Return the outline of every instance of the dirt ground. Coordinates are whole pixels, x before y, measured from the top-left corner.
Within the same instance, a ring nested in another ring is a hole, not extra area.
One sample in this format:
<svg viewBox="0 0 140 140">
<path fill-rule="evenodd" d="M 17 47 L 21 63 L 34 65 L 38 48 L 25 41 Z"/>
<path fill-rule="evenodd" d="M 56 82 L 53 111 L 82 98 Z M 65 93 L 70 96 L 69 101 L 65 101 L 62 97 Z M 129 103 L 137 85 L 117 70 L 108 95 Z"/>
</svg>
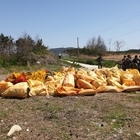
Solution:
<svg viewBox="0 0 140 140">
<path fill-rule="evenodd" d="M 10 99 L 0 98 L 0 140 L 140 140 L 140 108 L 139 110 L 140 103 L 140 93 L 138 90 L 137 92 L 123 93 L 100 93 L 93 96 L 78 96 L 56 97 L 51 97 L 37 96 L 24 99 Z M 7 133 L 13 125 L 19 125 L 22 129 L 20 132 L 16 132 L 8 138 Z"/>
<path fill-rule="evenodd" d="M 112 93 L 99 93 L 93 96 L 77 96 L 55 97 L 51 97 L 39 96 L 31 97 L 23 99 L 12 99 L 4 98 L 0 97 L 0 140 L 140 140 L 140 95 L 140 91 L 136 91 L 134 92 Z M 13 125 L 19 125 L 23 129 L 19 132 L 16 132 L 8 138 L 7 134 Z M 0 76 L 0 80 L 5 78 L 8 75 L 6 74 Z"/>
</svg>

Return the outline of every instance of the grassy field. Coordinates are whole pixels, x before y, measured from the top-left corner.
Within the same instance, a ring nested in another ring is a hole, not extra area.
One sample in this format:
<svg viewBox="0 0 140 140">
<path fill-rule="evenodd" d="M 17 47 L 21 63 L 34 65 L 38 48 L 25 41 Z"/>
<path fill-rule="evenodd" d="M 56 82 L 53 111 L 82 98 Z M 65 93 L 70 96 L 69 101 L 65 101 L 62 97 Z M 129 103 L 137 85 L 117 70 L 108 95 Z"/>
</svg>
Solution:
<svg viewBox="0 0 140 140">
<path fill-rule="evenodd" d="M 140 90 L 135 92 L 111 93 L 100 93 L 93 96 L 77 96 L 55 97 L 51 97 L 39 96 L 31 97 L 24 99 L 12 99 L 4 98 L 0 97 L 0 140 L 140 140 L 140 108 Z M 36 66 L 30 70 L 45 69 L 54 70 L 58 70 L 62 67 L 63 63 L 52 66 L 47 65 L 42 67 Z M 7 134 L 11 127 L 16 124 L 18 125 L 23 129 L 19 132 L 15 132 L 12 136 L 8 137 L 7 138 Z M 23 71 L 23 68 L 10 68 L 10 72 L 4 69 L 1 69 L 1 73 L 3 76 L 13 71 Z M 24 68 L 24 70 L 28 70 L 28 68 Z"/>
</svg>

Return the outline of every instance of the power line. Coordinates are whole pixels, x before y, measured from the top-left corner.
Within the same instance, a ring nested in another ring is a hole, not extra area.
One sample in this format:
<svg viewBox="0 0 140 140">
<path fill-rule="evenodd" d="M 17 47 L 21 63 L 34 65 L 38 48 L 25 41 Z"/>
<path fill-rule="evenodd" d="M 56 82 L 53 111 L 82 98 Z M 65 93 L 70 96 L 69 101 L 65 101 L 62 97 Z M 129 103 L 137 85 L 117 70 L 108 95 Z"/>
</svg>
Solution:
<svg viewBox="0 0 140 140">
<path fill-rule="evenodd" d="M 140 29 L 139 29 L 132 31 L 124 34 L 116 37 L 112 39 L 118 38 L 129 34 L 133 34 L 132 33 L 140 31 Z"/>
<path fill-rule="evenodd" d="M 120 25 L 125 23 L 139 16 L 140 16 L 140 12 L 135 13 L 134 15 L 130 16 L 126 19 L 115 24 L 106 28 L 105 28 L 100 32 L 104 32 L 109 30 Z"/>
<path fill-rule="evenodd" d="M 134 33 L 140 31 L 140 29 L 138 29 L 124 34 L 122 35 L 117 36 L 111 39 L 114 39 L 124 36 Z M 107 42 L 107 40 L 104 40 L 104 42 Z M 108 42 L 108 44 L 109 44 L 109 43 Z M 109 47 L 110 47 L 110 46 L 109 45 Z"/>
</svg>

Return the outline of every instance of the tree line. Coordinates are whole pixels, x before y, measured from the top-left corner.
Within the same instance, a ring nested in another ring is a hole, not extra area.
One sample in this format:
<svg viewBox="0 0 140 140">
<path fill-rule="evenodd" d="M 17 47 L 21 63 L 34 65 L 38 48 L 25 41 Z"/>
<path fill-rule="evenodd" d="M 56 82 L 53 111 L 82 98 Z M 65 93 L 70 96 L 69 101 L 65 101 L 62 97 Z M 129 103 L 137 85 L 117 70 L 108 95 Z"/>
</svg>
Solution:
<svg viewBox="0 0 140 140">
<path fill-rule="evenodd" d="M 51 54 L 49 57 L 46 55 L 50 54 L 48 47 L 43 44 L 43 40 L 36 36 L 34 40 L 31 36 L 26 33 L 25 33 L 20 37 L 16 40 L 14 40 L 14 38 L 10 36 L 7 36 L 2 33 L 0 35 L 0 65 L 4 67 L 4 66 L 11 65 L 27 65 L 27 62 L 34 63 L 37 61 L 37 56 L 42 56 L 42 59 L 50 58 L 50 60 L 52 63 L 57 59 Z M 92 56 L 96 56 L 100 54 L 104 55 L 108 51 L 107 48 L 107 47 L 104 41 L 101 37 L 102 36 L 98 36 L 97 38 L 94 37 L 88 41 L 86 45 L 82 48 L 77 48 L 71 49 L 64 51 L 67 53 L 71 56 L 77 56 L 80 54 Z M 118 51 L 119 52 L 121 47 L 122 47 L 123 42 L 121 41 L 117 41 L 115 42 L 116 46 L 116 51 Z M 48 57 L 43 57 L 46 56 Z"/>
<path fill-rule="evenodd" d="M 2 33 L 0 35 L 0 65 L 4 67 L 4 66 L 11 65 L 27 65 L 27 62 L 34 63 L 37 61 L 36 56 L 37 55 L 46 55 L 49 53 L 48 46 L 46 46 L 43 44 L 43 40 L 36 36 L 34 40 L 31 36 L 26 33 L 25 33 L 20 37 L 16 40 L 11 36 L 7 36 Z M 88 41 L 87 45 L 82 48 L 78 49 L 80 50 L 73 49 L 67 50 L 67 52 L 70 56 L 73 55 L 77 56 L 77 51 L 81 52 L 80 53 L 80 54 L 89 55 L 96 55 L 100 53 L 104 54 L 107 50 L 107 48 L 101 36 L 98 36 L 97 40 L 95 37 Z"/>
<path fill-rule="evenodd" d="M 116 52 L 120 53 L 121 52 L 121 48 L 124 46 L 125 42 L 123 41 L 118 41 L 118 40 L 113 43 L 114 45 L 114 50 L 116 51 L 112 51 L 110 50 L 111 38 L 107 44 L 109 44 L 109 46 L 108 48 L 106 44 L 105 43 L 105 42 L 100 35 L 96 38 L 96 37 L 91 38 L 84 47 L 80 48 L 76 48 L 68 50 L 65 51 L 68 53 L 72 56 L 73 55 L 77 55 L 82 54 L 92 56 L 96 56 L 101 54 L 104 55 L 109 52 L 110 53 L 115 53 L 113 52 L 118 53 Z"/>
<path fill-rule="evenodd" d="M 81 54 L 86 55 L 93 56 L 101 54 L 105 54 L 107 51 L 107 45 L 106 47 L 104 40 L 100 37 L 102 36 L 98 36 L 97 38 L 94 37 L 87 42 L 87 46 L 86 44 L 83 48 L 77 48 L 71 49 L 64 51 L 66 52 L 71 56 L 80 54 L 81 56 Z"/>
<path fill-rule="evenodd" d="M 2 66 L 11 65 L 26 65 L 28 60 L 32 62 L 35 61 L 32 56 L 35 55 L 40 55 L 47 54 L 48 52 L 48 46 L 46 46 L 43 44 L 43 40 L 38 37 L 38 36 L 34 39 L 29 35 L 25 33 L 20 37 L 16 40 L 10 36 L 7 36 L 2 33 L 0 35 L 0 63 Z"/>
</svg>

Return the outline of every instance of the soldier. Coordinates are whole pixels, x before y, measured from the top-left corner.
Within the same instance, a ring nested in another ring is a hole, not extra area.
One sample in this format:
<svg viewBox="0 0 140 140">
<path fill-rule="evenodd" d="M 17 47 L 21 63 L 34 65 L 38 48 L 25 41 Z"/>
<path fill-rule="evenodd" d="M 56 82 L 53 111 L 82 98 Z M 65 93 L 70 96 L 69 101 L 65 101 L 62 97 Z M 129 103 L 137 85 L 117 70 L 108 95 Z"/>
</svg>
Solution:
<svg viewBox="0 0 140 140">
<path fill-rule="evenodd" d="M 134 59 L 132 61 L 132 68 L 137 69 L 138 69 L 139 64 L 139 60 L 137 55 L 135 55 Z"/>
<path fill-rule="evenodd" d="M 102 55 L 100 54 L 96 60 L 98 64 L 98 69 L 101 69 L 102 67 Z"/>
<path fill-rule="evenodd" d="M 138 69 L 140 73 L 140 54 L 138 60 L 139 60 Z"/>
<path fill-rule="evenodd" d="M 60 58 L 61 60 L 61 56 L 62 57 L 60 53 L 58 55 L 59 60 Z"/>
<path fill-rule="evenodd" d="M 127 57 L 125 61 L 125 65 L 126 69 L 128 69 L 132 68 L 132 63 L 131 56 L 129 55 L 127 55 Z"/>
<path fill-rule="evenodd" d="M 125 64 L 126 56 L 125 54 L 122 60 L 122 68 L 125 72 L 126 68 Z"/>
</svg>

